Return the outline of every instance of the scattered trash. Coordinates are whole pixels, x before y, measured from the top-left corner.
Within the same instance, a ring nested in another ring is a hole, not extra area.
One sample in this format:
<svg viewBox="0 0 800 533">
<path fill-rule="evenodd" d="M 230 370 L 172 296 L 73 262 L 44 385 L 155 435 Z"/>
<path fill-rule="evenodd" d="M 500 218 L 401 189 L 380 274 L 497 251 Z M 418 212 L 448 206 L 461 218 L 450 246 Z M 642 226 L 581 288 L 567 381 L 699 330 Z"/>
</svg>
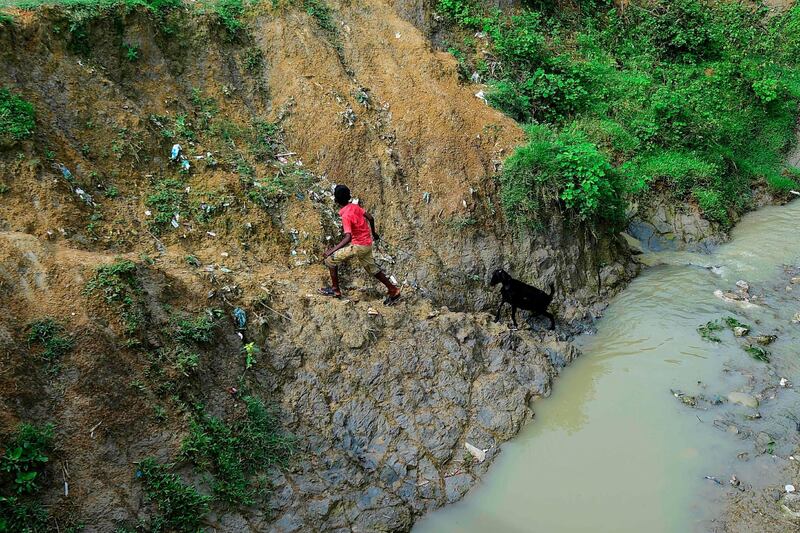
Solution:
<svg viewBox="0 0 800 533">
<path fill-rule="evenodd" d="M 72 183 L 74 180 L 74 178 L 72 174 L 67 167 L 62 164 L 59 164 L 58 166 L 63 176 L 68 182 Z"/>
<path fill-rule="evenodd" d="M 395 32 L 395 37 L 396 39 L 400 39 L 401 37 L 401 33 L 397 32 L 396 34 Z"/>
<path fill-rule="evenodd" d="M 232 312 L 232 314 L 236 323 L 237 329 L 241 330 L 245 330 L 247 318 L 246 317 L 246 313 L 243 309 L 239 307 L 235 307 Z"/>
<path fill-rule="evenodd" d="M 793 323 L 800 323 L 800 312 L 796 313 L 795 313 L 791 321 Z"/>
<path fill-rule="evenodd" d="M 693 407 L 696 407 L 697 403 L 697 398 L 693 396 L 688 395 L 680 391 L 676 390 L 670 389 L 670 391 L 673 395 L 676 398 L 686 405 Z"/>
<path fill-rule="evenodd" d="M 748 296 L 745 296 L 729 292 L 724 292 L 720 289 L 716 289 L 713 294 L 717 297 L 729 303 L 735 303 L 744 308 L 757 308 L 758 306 L 749 302 Z M 797 314 L 800 316 L 800 313 Z"/>
<path fill-rule="evenodd" d="M 92 196 L 87 193 L 82 189 L 77 186 L 74 191 L 85 203 L 91 206 L 95 206 Z"/>
<path fill-rule="evenodd" d="M 89 433 L 91 438 L 94 438 L 95 431 L 102 425 L 103 421 L 100 421 L 91 428 Z"/>
<path fill-rule="evenodd" d="M 476 447 L 468 442 L 465 442 L 465 447 L 470 454 L 481 464 L 486 458 L 486 453 L 489 449 L 480 449 Z"/>
<path fill-rule="evenodd" d="M 235 397 L 238 393 L 239 392 L 237 388 L 232 386 L 228 388 L 228 392 L 230 395 Z"/>
<path fill-rule="evenodd" d="M 179 216 L 177 213 L 171 220 L 171 224 L 174 228 L 178 228 L 179 226 Z"/>
<path fill-rule="evenodd" d="M 723 483 L 718 479 L 714 477 L 710 476 L 705 476 L 704 479 L 710 480 L 714 482 L 719 485 L 723 485 Z"/>
<path fill-rule="evenodd" d="M 216 233 L 215 232 L 207 231 L 207 235 L 212 237 L 216 237 Z"/>
<path fill-rule="evenodd" d="M 379 316 L 380 314 L 381 313 L 372 307 L 368 307 L 367 314 L 373 316 Z"/>
<path fill-rule="evenodd" d="M 761 345 L 765 346 L 770 344 L 777 340 L 777 335 L 760 335 L 751 338 L 756 342 Z"/>
<path fill-rule="evenodd" d="M 736 282 L 736 286 L 744 292 L 748 292 L 750 287 L 748 283 L 743 280 L 739 280 Z"/>
<path fill-rule="evenodd" d="M 221 257 L 225 258 L 229 257 L 229 253 L 227 252 L 222 252 L 220 253 Z"/>
<path fill-rule="evenodd" d="M 349 127 L 353 127 L 356 121 L 357 117 L 352 108 L 348 106 L 343 112 L 340 112 L 340 116 L 341 116 L 344 123 Z"/>
<path fill-rule="evenodd" d="M 182 148 L 180 144 L 174 144 L 171 150 L 171 154 L 170 159 L 173 161 L 177 161 L 179 157 L 180 157 L 182 152 Z"/>
<path fill-rule="evenodd" d="M 794 195 L 800 196 L 800 192 L 794 190 L 790 190 L 789 192 Z"/>
<path fill-rule="evenodd" d="M 786 378 L 781 378 L 779 382 L 780 387 L 784 388 L 788 388 L 790 387 L 790 383 L 788 379 Z"/>
<path fill-rule="evenodd" d="M 738 326 L 733 328 L 733 332 L 736 337 L 742 337 L 746 336 L 749 332 L 749 328 L 743 327 Z"/>
<path fill-rule="evenodd" d="M 739 485 L 741 485 L 741 481 L 734 475 L 732 475 L 730 480 L 729 481 L 730 485 L 739 489 L 743 491 L 745 489 Z"/>
<path fill-rule="evenodd" d="M 475 97 L 485 102 L 487 102 L 485 94 L 483 90 L 481 90 L 476 93 L 475 92 Z"/>
<path fill-rule="evenodd" d="M 152 212 L 149 210 L 145 210 L 144 214 L 146 215 L 144 216 L 148 216 L 148 217 L 152 215 Z"/>
<path fill-rule="evenodd" d="M 795 489 L 794 485 L 790 484 L 785 485 L 785 489 L 786 493 L 791 493 L 795 492 L 796 489 Z"/>
<path fill-rule="evenodd" d="M 422 198 L 424 203 L 427 204 L 429 204 L 431 200 L 431 193 L 426 191 L 427 192 L 423 192 Z"/>
<path fill-rule="evenodd" d="M 188 171 L 190 168 L 190 164 L 188 160 L 187 159 L 183 159 L 181 162 L 181 169 L 184 171 Z"/>
<path fill-rule="evenodd" d="M 470 79 L 471 79 L 472 83 L 476 83 L 476 84 L 481 82 L 481 74 L 476 71 L 477 72 L 473 72 Z"/>
</svg>

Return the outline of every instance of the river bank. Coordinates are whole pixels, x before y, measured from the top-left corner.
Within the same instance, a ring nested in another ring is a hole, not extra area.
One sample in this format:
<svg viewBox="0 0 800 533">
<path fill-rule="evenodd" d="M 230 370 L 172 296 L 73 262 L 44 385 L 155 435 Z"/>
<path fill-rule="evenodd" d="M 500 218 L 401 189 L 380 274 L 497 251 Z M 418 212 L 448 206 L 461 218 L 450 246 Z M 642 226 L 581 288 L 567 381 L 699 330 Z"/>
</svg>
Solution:
<svg viewBox="0 0 800 533">
<path fill-rule="evenodd" d="M 799 484 L 796 456 L 799 442 L 793 411 L 798 399 L 793 383 L 800 382 L 800 370 L 794 350 L 800 340 L 800 329 L 792 320 L 797 310 L 797 269 L 800 245 L 793 236 L 793 222 L 800 213 L 800 203 L 779 207 L 768 207 L 750 214 L 733 230 L 731 240 L 712 254 L 673 252 L 645 255 L 651 265 L 611 304 L 597 326 L 597 334 L 576 339 L 584 354 L 561 379 L 550 398 L 536 403 L 537 417 L 506 449 L 478 488 L 461 503 L 435 514 L 418 524 L 417 531 L 476 531 L 499 526 L 505 531 L 565 531 L 590 529 L 599 531 L 785 531 L 797 526 L 781 506 L 796 510 L 785 486 Z M 737 337 L 726 327 L 718 333 L 719 342 L 704 340 L 697 327 L 731 317 L 752 328 L 747 336 Z M 757 344 L 756 336 L 777 336 L 767 347 L 769 363 L 754 359 L 744 348 Z M 736 283 L 745 279 L 750 287 L 745 295 Z"/>
</svg>

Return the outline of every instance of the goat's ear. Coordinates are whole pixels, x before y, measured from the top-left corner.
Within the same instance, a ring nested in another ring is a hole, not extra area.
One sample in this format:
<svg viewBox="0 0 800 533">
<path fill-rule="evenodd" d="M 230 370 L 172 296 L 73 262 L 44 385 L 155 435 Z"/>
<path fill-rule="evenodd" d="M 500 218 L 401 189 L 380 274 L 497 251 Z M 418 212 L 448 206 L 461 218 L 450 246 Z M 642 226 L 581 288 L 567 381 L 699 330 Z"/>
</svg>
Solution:
<svg viewBox="0 0 800 533">
<path fill-rule="evenodd" d="M 511 277 L 508 273 L 507 271 L 503 270 L 500 271 L 501 275 L 501 279 L 504 281 L 508 281 Z"/>
</svg>

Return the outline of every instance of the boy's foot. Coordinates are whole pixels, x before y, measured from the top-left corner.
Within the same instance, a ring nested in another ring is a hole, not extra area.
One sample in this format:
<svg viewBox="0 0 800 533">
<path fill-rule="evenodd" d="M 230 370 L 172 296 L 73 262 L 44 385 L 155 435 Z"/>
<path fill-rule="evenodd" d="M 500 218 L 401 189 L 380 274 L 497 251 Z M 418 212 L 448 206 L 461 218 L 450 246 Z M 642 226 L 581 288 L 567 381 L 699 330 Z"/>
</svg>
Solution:
<svg viewBox="0 0 800 533">
<path fill-rule="evenodd" d="M 399 300 L 401 296 L 401 292 L 399 290 L 394 294 L 390 294 L 383 302 L 384 306 L 389 306 L 393 305 Z"/>
<path fill-rule="evenodd" d="M 319 294 L 320 294 L 324 296 L 337 298 L 341 298 L 342 295 L 341 292 L 329 287 L 326 287 L 318 289 Z"/>
</svg>

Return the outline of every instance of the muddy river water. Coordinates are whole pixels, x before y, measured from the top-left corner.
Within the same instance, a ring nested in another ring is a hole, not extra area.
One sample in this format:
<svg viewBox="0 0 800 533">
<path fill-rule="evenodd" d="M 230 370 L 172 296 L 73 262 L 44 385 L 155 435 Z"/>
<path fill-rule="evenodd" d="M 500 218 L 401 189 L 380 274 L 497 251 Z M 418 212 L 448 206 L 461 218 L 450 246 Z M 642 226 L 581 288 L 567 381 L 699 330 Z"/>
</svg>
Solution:
<svg viewBox="0 0 800 533">
<path fill-rule="evenodd" d="M 769 207 L 748 215 L 734 230 L 730 241 L 711 253 L 665 252 L 644 255 L 650 265 L 625 291 L 613 300 L 592 334 L 575 339 L 584 354 L 556 380 L 552 396 L 535 402 L 536 419 L 506 446 L 482 481 L 460 502 L 429 515 L 415 526 L 415 532 L 678 532 L 714 530 L 730 496 L 738 490 L 777 490 L 790 482 L 800 489 L 800 479 L 787 479 L 786 465 L 798 442 L 795 414 L 800 415 L 800 365 L 800 325 L 791 321 L 800 308 L 800 234 L 800 201 L 783 207 Z M 699 325 L 730 316 L 753 327 L 749 338 L 737 338 L 727 326 L 715 334 L 721 342 L 703 340 L 697 330 Z M 778 336 L 767 348 L 770 363 L 755 360 L 743 348 L 757 333 Z M 727 301 L 713 294 L 718 290 L 736 294 L 739 279 L 749 282 L 749 303 Z M 728 401 L 730 392 L 743 392 L 761 401 L 755 408 Z M 728 483 L 732 476 L 741 481 L 739 489 Z"/>
</svg>

